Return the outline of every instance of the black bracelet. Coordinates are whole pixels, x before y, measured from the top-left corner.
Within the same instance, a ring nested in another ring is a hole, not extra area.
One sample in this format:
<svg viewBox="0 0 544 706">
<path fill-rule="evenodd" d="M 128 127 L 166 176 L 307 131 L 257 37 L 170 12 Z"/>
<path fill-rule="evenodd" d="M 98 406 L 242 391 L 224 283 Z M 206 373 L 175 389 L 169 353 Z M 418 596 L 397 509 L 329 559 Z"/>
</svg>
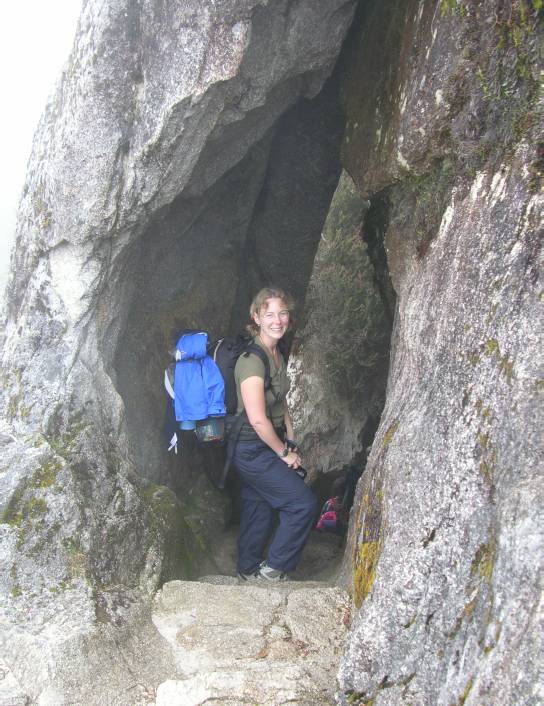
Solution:
<svg viewBox="0 0 544 706">
<path fill-rule="evenodd" d="M 298 444 L 296 441 L 288 439 L 285 439 L 285 442 L 288 448 L 293 450 L 297 448 L 298 448 Z"/>
</svg>

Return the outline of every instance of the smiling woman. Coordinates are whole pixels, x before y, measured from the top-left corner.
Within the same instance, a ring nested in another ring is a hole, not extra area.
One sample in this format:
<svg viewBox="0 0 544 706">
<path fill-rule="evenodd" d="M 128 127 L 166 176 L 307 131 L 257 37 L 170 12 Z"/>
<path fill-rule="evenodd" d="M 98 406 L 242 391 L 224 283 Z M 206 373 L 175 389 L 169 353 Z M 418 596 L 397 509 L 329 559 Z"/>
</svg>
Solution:
<svg viewBox="0 0 544 706">
<path fill-rule="evenodd" d="M 0 242 L 0 298 L 2 302 L 8 272 L 10 251 L 14 240 L 17 205 L 24 180 L 26 166 L 31 147 L 33 134 L 44 107 L 70 51 L 81 6 L 80 0 L 58 0 L 54 3 L 44 3 L 39 0 L 29 0 L 24 3 L 8 3 L 3 6 L 0 17 L 0 84 L 2 88 L 4 109 L 0 113 L 0 133 L 3 137 L 2 164 L 0 171 L 0 231 L 2 235 Z"/>
<path fill-rule="evenodd" d="M 303 481 L 302 460 L 294 438 L 292 421 L 286 402 L 289 385 L 286 372 L 286 363 L 277 346 L 289 327 L 293 302 L 290 296 L 278 288 L 264 288 L 255 297 L 250 307 L 251 324 L 248 328 L 254 336 L 255 343 L 263 349 L 268 357 L 269 373 L 267 378 L 264 362 L 254 353 L 239 357 L 234 370 L 239 402 L 238 414 L 245 414 L 247 421 L 242 427 L 233 452 L 233 464 L 242 484 L 242 507 L 238 545 L 238 575 L 241 580 L 283 581 L 296 568 L 312 525 L 316 509 L 316 498 Z M 268 558 L 264 562 L 264 551 L 271 536 Z M 273 534 L 276 518 L 279 525 Z"/>
</svg>

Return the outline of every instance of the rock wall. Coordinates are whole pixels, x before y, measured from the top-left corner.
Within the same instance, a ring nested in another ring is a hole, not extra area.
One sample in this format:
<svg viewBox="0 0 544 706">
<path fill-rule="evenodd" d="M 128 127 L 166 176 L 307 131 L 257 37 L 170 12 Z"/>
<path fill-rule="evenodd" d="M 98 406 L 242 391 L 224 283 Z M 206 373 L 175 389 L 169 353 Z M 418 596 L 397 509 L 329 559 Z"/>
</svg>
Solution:
<svg viewBox="0 0 544 706">
<path fill-rule="evenodd" d="M 358 610 L 340 672 L 341 704 L 479 704 L 537 704 L 543 697 L 539 673 L 542 656 L 542 437 L 542 284 L 541 280 L 543 135 L 538 89 L 539 45 L 543 37 L 538 3 L 485 1 L 427 2 L 366 3 L 361 10 L 359 35 L 352 43 L 344 89 L 348 121 L 342 161 L 363 196 L 381 205 L 388 265 L 397 298 L 385 408 L 352 513 L 346 570 Z"/>
<path fill-rule="evenodd" d="M 193 577 L 214 533 L 224 527 L 227 505 L 202 472 L 207 459 L 194 454 L 178 462 L 166 458 L 160 433 L 164 408 L 161 378 L 173 329 L 195 324 L 223 334 L 247 306 L 250 290 L 272 279 L 294 279 L 297 297 L 303 297 L 325 214 L 340 171 L 338 153 L 343 124 L 334 83 L 319 93 L 332 70 L 354 12 L 355 2 L 225 0 L 221 2 L 85 1 L 72 55 L 37 131 L 20 208 L 3 331 L 0 502 L 0 584 L 2 595 L 2 651 L 28 698 L 88 702 L 87 688 L 67 676 L 85 670 L 85 659 L 105 641 L 127 640 L 117 626 L 138 623 L 139 608 L 118 612 L 119 607 L 136 605 L 167 578 Z M 139 660 L 130 652 L 110 653 L 101 670 L 115 675 L 100 698 L 133 703 L 129 688 Z M 291 203 L 290 221 L 281 229 L 276 211 Z M 287 255 L 295 231 L 303 244 Z M 157 664 L 155 684 L 165 678 Z M 311 170 L 301 168 L 311 158 Z"/>
<path fill-rule="evenodd" d="M 385 401 L 385 387 L 388 370 L 392 312 L 388 301 L 382 298 L 368 244 L 363 239 L 363 225 L 370 203 L 361 197 L 349 175 L 344 172 L 340 179 L 325 223 L 305 301 L 304 318 L 299 324 L 291 353 L 289 367 L 291 386 L 289 401 L 297 438 L 303 452 L 304 464 L 317 493 L 330 494 L 331 478 L 340 477 L 350 465 L 360 468 L 364 465 L 366 447 L 372 442 Z M 394 307 L 394 295 L 388 281 L 387 288 Z"/>
</svg>

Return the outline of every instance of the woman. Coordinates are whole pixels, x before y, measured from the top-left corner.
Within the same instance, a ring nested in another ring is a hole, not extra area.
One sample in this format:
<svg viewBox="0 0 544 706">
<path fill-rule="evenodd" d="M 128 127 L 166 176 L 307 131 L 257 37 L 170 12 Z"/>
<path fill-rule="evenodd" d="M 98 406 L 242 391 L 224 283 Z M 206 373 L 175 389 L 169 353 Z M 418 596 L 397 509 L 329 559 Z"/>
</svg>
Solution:
<svg viewBox="0 0 544 706">
<path fill-rule="evenodd" d="M 289 387 L 286 371 L 286 364 L 278 348 L 278 343 L 289 328 L 293 302 L 291 297 L 278 288 L 264 288 L 255 296 L 250 308 L 251 324 L 249 328 L 256 344 L 263 348 L 269 358 L 271 386 L 265 391 L 265 366 L 256 354 L 240 355 L 235 368 L 235 378 L 238 396 L 238 413 L 245 411 L 248 422 L 243 427 L 233 455 L 233 464 L 242 482 L 242 507 L 238 545 L 238 574 L 241 579 L 259 578 L 274 581 L 286 580 L 288 572 L 295 569 L 314 520 L 317 500 L 296 471 L 301 465 L 301 458 L 293 439 L 293 428 L 286 402 L 286 397 Z M 263 561 L 265 549 L 274 527 L 277 514 L 279 523 L 269 548 L 267 561 Z"/>
</svg>

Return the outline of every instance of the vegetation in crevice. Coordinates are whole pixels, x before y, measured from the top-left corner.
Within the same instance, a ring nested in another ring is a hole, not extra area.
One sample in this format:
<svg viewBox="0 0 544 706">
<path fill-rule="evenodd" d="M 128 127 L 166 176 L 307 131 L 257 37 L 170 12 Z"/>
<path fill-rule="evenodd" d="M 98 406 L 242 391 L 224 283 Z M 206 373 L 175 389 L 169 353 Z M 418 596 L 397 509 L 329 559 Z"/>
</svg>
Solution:
<svg viewBox="0 0 544 706">
<path fill-rule="evenodd" d="M 347 703 L 351 706 L 373 706 L 375 700 L 374 698 L 370 698 L 363 692 L 349 691 L 345 693 Z"/>
<path fill-rule="evenodd" d="M 457 85 L 452 81 L 452 94 L 465 95 L 472 93 L 480 101 L 474 104 L 479 123 L 479 134 L 472 148 L 464 156 L 465 172 L 477 169 L 490 159 L 492 163 L 492 168 L 496 169 L 503 158 L 522 138 L 531 140 L 541 121 L 538 110 L 541 80 L 538 73 L 541 44 L 540 9 L 526 0 L 512 0 L 498 5 L 490 31 L 480 34 L 477 29 L 483 25 L 480 13 L 484 11 L 467 0 L 459 0 L 455 4 L 458 15 L 463 18 L 466 41 L 466 53 L 476 68 L 472 75 L 468 72 L 461 76 Z M 538 179 L 539 169 L 536 167 L 534 177 Z"/>
<path fill-rule="evenodd" d="M 0 517 L 0 523 L 5 524 L 16 530 L 17 536 L 16 547 L 20 550 L 38 525 L 43 526 L 49 508 L 41 488 L 34 488 L 23 478 L 12 494 L 8 503 Z"/>
<path fill-rule="evenodd" d="M 357 608 L 359 608 L 371 592 L 375 578 L 382 545 L 382 506 L 383 498 L 380 485 L 375 481 L 367 481 L 367 485 L 363 490 L 363 495 L 359 502 L 354 528 L 355 543 L 353 548 L 352 569 L 353 581 L 352 598 Z"/>
<path fill-rule="evenodd" d="M 399 420 L 395 420 L 388 428 L 385 433 L 382 442 L 382 448 L 387 449 L 398 429 L 400 424 Z"/>
<path fill-rule="evenodd" d="M 50 417 L 44 437 L 50 446 L 57 455 L 65 460 L 70 460 L 71 456 L 76 448 L 81 434 L 85 431 L 90 429 L 91 425 L 89 421 L 84 418 L 83 412 L 73 412 L 68 420 L 64 420 L 63 415 L 63 405 L 59 403 Z"/>
<path fill-rule="evenodd" d="M 410 233 L 412 238 L 417 255 L 420 259 L 424 257 L 430 244 L 437 235 L 446 209 L 451 200 L 452 191 L 457 174 L 458 166 L 456 161 L 452 156 L 436 161 L 429 171 L 421 175 L 409 174 L 402 181 L 388 190 L 388 197 L 391 205 L 392 221 L 392 227 L 402 223 L 403 231 Z"/>
<path fill-rule="evenodd" d="M 458 701 L 458 706 L 464 706 L 465 703 L 468 697 L 473 686 L 473 678 L 470 678 L 467 683 L 465 688 Z"/>
<path fill-rule="evenodd" d="M 44 489 L 53 486 L 57 479 L 58 474 L 63 466 L 61 461 L 53 457 L 46 459 L 33 474 L 30 483 L 31 487 Z"/>
<path fill-rule="evenodd" d="M 473 579 L 481 579 L 489 583 L 492 577 L 494 566 L 496 551 L 496 545 L 495 541 L 492 537 L 488 542 L 480 545 L 472 561 L 470 574 Z"/>
</svg>

